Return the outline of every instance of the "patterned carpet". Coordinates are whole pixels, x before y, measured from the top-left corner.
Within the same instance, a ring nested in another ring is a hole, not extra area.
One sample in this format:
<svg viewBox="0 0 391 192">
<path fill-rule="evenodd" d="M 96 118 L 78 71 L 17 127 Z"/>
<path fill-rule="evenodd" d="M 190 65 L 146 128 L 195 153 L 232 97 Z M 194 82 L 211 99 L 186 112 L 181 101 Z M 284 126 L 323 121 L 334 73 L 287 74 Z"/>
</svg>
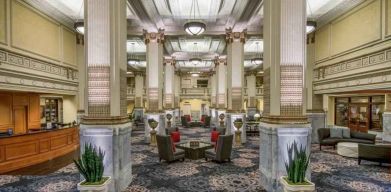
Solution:
<svg viewBox="0 0 391 192">
<path fill-rule="evenodd" d="M 263 191 L 263 188 L 259 184 L 258 164 L 259 160 L 259 137 L 250 137 L 246 145 L 242 147 L 233 149 L 232 159 L 232 163 L 217 164 L 213 162 L 202 160 L 185 160 L 185 162 L 175 162 L 170 164 L 158 162 L 157 149 L 148 145 L 144 144 L 143 131 L 133 131 L 132 136 L 132 161 L 133 183 L 125 190 L 130 192 L 147 191 L 159 191 L 163 192 L 180 191 L 245 191 L 254 192 Z M 365 161 L 358 167 L 356 159 L 343 157 L 336 154 L 335 150 L 328 148 L 320 152 L 317 145 L 313 145 L 311 162 L 312 176 L 312 180 L 316 183 L 317 191 L 328 191 L 332 192 L 341 191 L 350 191 L 391 192 L 391 178 L 390 167 L 385 166 L 381 167 L 376 163 Z M 79 180 L 79 176 L 74 165 L 71 164 L 51 174 L 42 176 L 12 176 L 4 175 L 0 176 L 0 192 L 25 192 L 37 191 L 44 192 L 67 191 L 76 191 L 76 185 Z M 182 140 L 191 138 L 204 139 L 209 139 L 210 134 L 208 129 L 200 128 L 180 129 Z"/>
</svg>

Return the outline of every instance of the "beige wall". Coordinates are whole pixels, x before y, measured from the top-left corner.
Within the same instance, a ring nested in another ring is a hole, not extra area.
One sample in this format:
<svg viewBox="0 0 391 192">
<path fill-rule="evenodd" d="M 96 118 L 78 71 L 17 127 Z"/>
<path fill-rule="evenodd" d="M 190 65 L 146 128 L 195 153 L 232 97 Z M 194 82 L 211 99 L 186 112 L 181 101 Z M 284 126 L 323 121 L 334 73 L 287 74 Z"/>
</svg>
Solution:
<svg viewBox="0 0 391 192">
<path fill-rule="evenodd" d="M 209 101 L 204 101 L 200 99 L 186 99 L 180 102 L 180 108 L 182 109 L 184 104 L 187 103 L 185 104 L 190 104 L 191 106 L 191 111 L 199 111 L 200 113 L 201 109 L 201 104 L 206 104 L 208 106 L 210 105 Z"/>
<path fill-rule="evenodd" d="M 45 61 L 68 66 L 76 66 L 76 37 L 75 32 L 53 19 L 33 8 L 21 0 L 12 0 L 8 1 L 4 0 L 0 0 L 0 42 L 2 42 L 6 45 L 0 45 L 1 48 L 36 58 Z M 10 12 L 10 18 L 6 18 L 6 12 Z M 10 6 L 5 6 L 6 2 L 10 2 Z M 10 34 L 7 34 L 7 28 L 10 28 Z M 10 36 L 10 42 L 8 42 L 6 36 Z M 9 19 L 9 23 L 6 21 Z"/>
<path fill-rule="evenodd" d="M 68 96 L 64 95 L 63 98 L 63 122 L 66 123 L 70 123 L 74 121 L 76 121 L 77 117 L 77 107 L 76 96 Z"/>
<path fill-rule="evenodd" d="M 368 0 L 360 7 L 327 24 L 319 29 L 316 33 L 316 59 L 317 61 L 343 53 L 350 50 L 376 41 L 381 40 L 382 22 L 381 17 L 382 19 L 382 0 Z"/>
<path fill-rule="evenodd" d="M 0 0 L 0 43 L 5 43 L 6 41 L 6 0 Z"/>
</svg>

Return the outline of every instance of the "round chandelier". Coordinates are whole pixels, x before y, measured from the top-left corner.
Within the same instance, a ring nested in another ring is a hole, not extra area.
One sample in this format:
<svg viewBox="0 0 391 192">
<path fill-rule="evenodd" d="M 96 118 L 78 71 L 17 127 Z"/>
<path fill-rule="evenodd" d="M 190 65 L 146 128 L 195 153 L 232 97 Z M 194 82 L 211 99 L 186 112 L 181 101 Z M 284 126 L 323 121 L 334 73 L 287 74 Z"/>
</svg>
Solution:
<svg viewBox="0 0 391 192">
<path fill-rule="evenodd" d="M 259 42 L 256 42 L 256 55 L 255 57 L 251 59 L 251 63 L 256 64 L 254 65 L 259 65 L 263 63 L 263 58 L 261 56 L 259 44 Z"/>
<path fill-rule="evenodd" d="M 135 53 L 135 42 L 131 42 L 131 47 L 130 54 L 128 58 L 128 65 L 136 65 L 140 64 L 140 59 L 138 59 L 136 54 Z"/>
<path fill-rule="evenodd" d="M 85 30 L 84 26 L 84 22 L 82 22 L 78 21 L 80 22 L 75 22 L 74 25 L 75 30 L 79 33 L 82 34 L 84 34 Z"/>
<path fill-rule="evenodd" d="M 189 34 L 195 36 L 202 34 L 205 30 L 206 29 L 206 25 L 204 23 L 195 21 L 193 21 L 186 23 L 184 26 L 184 30 Z"/>
<path fill-rule="evenodd" d="M 190 58 L 189 60 L 193 65 L 197 65 L 201 63 L 202 61 L 202 59 L 198 58 Z"/>
<path fill-rule="evenodd" d="M 198 3 L 198 0 L 192 0 L 189 17 L 190 15 L 190 21 L 186 22 L 184 26 L 184 30 L 190 35 L 196 36 L 202 34 L 206 29 L 206 24 L 202 22 L 196 20 L 196 11 L 198 12 L 198 16 L 201 16 L 200 11 Z"/>
</svg>

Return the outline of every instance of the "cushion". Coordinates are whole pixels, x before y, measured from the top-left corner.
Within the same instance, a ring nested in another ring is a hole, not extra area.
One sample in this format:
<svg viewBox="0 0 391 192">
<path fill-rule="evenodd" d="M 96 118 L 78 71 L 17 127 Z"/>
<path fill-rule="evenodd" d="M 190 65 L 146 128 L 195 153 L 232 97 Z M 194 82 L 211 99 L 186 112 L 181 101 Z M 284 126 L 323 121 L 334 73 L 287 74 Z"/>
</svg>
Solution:
<svg viewBox="0 0 391 192">
<path fill-rule="evenodd" d="M 175 143 L 174 144 L 173 137 L 171 137 L 171 140 L 172 150 L 175 154 L 176 150 Z"/>
<path fill-rule="evenodd" d="M 343 138 L 342 129 L 340 128 L 331 128 L 330 131 L 330 137 L 333 138 Z"/>
<path fill-rule="evenodd" d="M 212 131 L 211 134 L 211 142 L 217 142 L 218 136 L 219 138 L 220 132 L 218 131 Z"/>
<path fill-rule="evenodd" d="M 341 139 L 333 138 L 329 138 L 322 140 L 321 144 L 327 144 L 334 145 L 341 141 Z"/>
<path fill-rule="evenodd" d="M 376 139 L 376 135 L 372 134 L 357 132 L 352 131 L 351 133 L 351 137 L 354 138 L 368 140 L 370 140 L 374 142 Z"/>
<path fill-rule="evenodd" d="M 342 128 L 342 134 L 343 138 L 351 138 L 350 133 L 350 129 L 348 128 Z"/>
<path fill-rule="evenodd" d="M 175 131 L 171 132 L 171 137 L 174 143 L 175 142 L 180 142 L 180 133 L 178 131 Z"/>
</svg>

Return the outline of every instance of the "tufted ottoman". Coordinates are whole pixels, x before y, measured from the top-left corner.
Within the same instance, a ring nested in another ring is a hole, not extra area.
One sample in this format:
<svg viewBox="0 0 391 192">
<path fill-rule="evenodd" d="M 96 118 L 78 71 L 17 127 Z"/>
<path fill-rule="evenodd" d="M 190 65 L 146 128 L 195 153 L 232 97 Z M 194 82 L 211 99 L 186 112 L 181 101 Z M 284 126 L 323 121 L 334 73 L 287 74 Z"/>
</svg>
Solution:
<svg viewBox="0 0 391 192">
<path fill-rule="evenodd" d="M 358 143 L 348 142 L 339 142 L 337 145 L 337 153 L 342 156 L 356 158 L 358 158 Z"/>
</svg>

